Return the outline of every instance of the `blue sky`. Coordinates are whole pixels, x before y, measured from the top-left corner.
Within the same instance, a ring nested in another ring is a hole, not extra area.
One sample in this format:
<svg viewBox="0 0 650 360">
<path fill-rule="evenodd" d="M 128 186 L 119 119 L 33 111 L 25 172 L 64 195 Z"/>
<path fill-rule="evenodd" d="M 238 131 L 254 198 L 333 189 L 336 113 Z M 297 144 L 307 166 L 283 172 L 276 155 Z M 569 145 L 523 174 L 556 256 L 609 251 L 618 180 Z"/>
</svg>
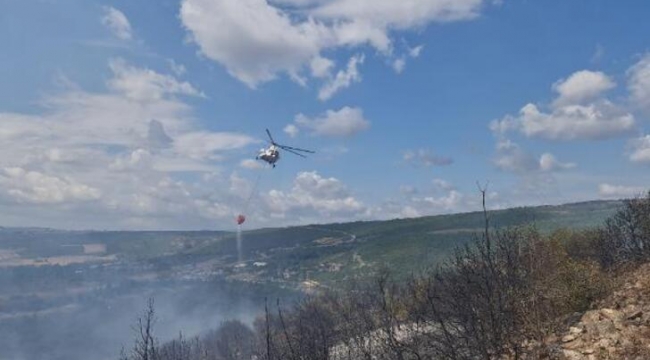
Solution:
<svg viewBox="0 0 650 360">
<path fill-rule="evenodd" d="M 363 219 L 382 219 L 478 210 L 477 182 L 489 182 L 490 208 L 636 196 L 648 186 L 650 158 L 650 44 L 649 5 L 639 1 L 580 1 L 394 0 L 187 0 L 143 1 L 34 0 L 4 2 L 0 16 L 0 138 L 4 147 L 0 160 L 0 210 L 4 226 L 44 226 L 81 229 L 232 229 L 236 213 L 246 212 L 248 228 Z M 270 129 L 278 142 L 318 151 L 306 160 L 285 153 L 276 169 L 263 168 L 253 157 L 265 143 L 265 127 Z"/>
</svg>

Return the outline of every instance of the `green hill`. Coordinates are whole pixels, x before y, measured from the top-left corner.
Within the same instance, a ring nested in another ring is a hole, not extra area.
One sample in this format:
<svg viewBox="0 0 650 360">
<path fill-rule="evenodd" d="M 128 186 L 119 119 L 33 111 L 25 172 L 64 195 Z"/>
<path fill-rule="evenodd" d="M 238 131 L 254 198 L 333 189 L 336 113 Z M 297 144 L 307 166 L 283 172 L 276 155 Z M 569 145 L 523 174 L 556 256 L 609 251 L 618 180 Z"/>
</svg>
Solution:
<svg viewBox="0 0 650 360">
<path fill-rule="evenodd" d="M 265 262 L 265 266 L 254 269 L 255 277 L 270 279 L 279 277 L 294 282 L 306 279 L 315 280 L 331 285 L 357 275 L 362 275 L 384 266 L 390 267 L 395 273 L 404 274 L 437 264 L 449 256 L 455 247 L 472 239 L 484 225 L 483 212 L 466 213 L 425 217 L 419 218 L 317 225 L 248 231 L 243 234 L 242 255 L 250 266 L 253 262 Z M 491 225 L 497 228 L 528 224 L 535 225 L 542 233 L 561 228 L 583 229 L 598 226 L 622 204 L 618 201 L 593 201 L 555 206 L 525 207 L 493 211 L 489 212 Z M 226 234 L 218 241 L 205 243 L 184 253 L 186 259 L 219 257 L 225 261 L 234 263 L 237 258 L 236 234 Z"/>
<path fill-rule="evenodd" d="M 384 221 L 371 221 L 279 228 L 271 228 L 247 231 L 242 234 L 241 254 L 238 253 L 237 234 L 230 232 L 205 231 L 163 232 L 87 231 L 79 232 L 44 229 L 0 229 L 0 249 L 13 252 L 22 259 L 37 259 L 41 261 L 63 256 L 82 256 L 90 244 L 100 244 L 104 250 L 99 260 L 106 261 L 111 256 L 121 262 L 150 264 L 159 275 L 172 277 L 182 269 L 194 268 L 207 266 L 231 279 L 259 283 L 273 283 L 294 288 L 306 279 L 315 280 L 326 286 L 357 276 L 362 276 L 385 266 L 391 268 L 395 274 L 405 274 L 438 264 L 450 254 L 455 247 L 471 240 L 484 226 L 483 213 L 476 212 Z M 621 201 L 593 201 L 553 206 L 526 207 L 489 211 L 491 226 L 498 228 L 528 224 L 532 224 L 545 233 L 563 227 L 577 229 L 598 226 L 621 205 Z"/>
</svg>

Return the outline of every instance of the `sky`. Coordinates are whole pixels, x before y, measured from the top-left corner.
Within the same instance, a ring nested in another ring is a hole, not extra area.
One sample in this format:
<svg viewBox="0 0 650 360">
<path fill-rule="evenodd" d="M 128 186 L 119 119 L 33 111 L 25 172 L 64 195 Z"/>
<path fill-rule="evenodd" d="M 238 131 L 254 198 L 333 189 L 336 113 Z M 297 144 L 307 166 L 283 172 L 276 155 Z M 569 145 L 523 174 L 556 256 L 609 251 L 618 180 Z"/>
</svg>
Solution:
<svg viewBox="0 0 650 360">
<path fill-rule="evenodd" d="M 165 230 L 234 229 L 236 214 L 246 214 L 246 228 L 413 217 L 480 210 L 478 186 L 487 187 L 488 209 L 631 197 L 644 193 L 650 182 L 650 3 L 641 1 L 419 0 L 0 0 L 0 225 L 104 230 L 113 229 Z M 280 143 L 316 151 L 305 159 L 284 152 L 274 170 L 254 157 L 267 144 L 266 127 Z"/>
</svg>

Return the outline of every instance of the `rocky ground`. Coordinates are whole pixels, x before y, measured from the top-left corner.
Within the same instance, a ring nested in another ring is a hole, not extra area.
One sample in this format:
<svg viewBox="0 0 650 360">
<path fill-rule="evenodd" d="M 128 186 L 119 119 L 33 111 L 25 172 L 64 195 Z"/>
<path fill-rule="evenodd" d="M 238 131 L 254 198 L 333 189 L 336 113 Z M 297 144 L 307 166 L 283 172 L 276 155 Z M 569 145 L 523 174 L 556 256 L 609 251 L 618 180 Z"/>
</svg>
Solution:
<svg viewBox="0 0 650 360">
<path fill-rule="evenodd" d="M 595 305 L 593 310 L 587 311 L 565 332 L 549 338 L 546 345 L 551 359 L 586 360 L 617 359 L 643 360 L 650 359 L 650 264 L 646 264 L 624 277 L 624 281 L 621 287 L 604 300 Z"/>
</svg>

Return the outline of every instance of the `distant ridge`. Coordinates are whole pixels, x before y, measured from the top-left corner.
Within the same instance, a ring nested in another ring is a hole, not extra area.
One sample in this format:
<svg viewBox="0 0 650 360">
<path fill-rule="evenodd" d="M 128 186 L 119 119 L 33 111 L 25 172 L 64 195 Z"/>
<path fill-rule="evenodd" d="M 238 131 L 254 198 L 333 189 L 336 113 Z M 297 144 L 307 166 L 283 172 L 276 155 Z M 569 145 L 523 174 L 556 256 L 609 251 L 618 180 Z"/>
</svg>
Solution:
<svg viewBox="0 0 650 360">
<path fill-rule="evenodd" d="M 132 230 L 110 229 L 93 229 L 73 230 L 44 227 L 24 227 L 0 226 L 0 232 L 21 232 L 44 233 L 86 233 L 90 232 L 95 233 L 111 233 L 115 232 L 130 233 L 233 233 L 233 231 L 216 229 L 212 230 L 208 229 L 186 230 Z M 312 226 L 324 226 L 354 224 L 368 224 L 385 222 L 404 221 L 421 221 L 430 219 L 481 214 L 483 210 L 478 210 L 472 211 L 420 216 L 421 217 L 413 217 L 369 220 L 358 220 L 347 222 L 314 223 L 281 227 L 265 227 L 249 230 L 252 231 L 261 231 L 282 229 L 297 228 Z M 487 208 L 491 214 L 510 211 L 553 209 L 570 208 L 581 208 L 595 206 L 614 207 L 622 204 L 626 199 L 618 199 L 616 200 L 588 200 L 576 202 L 569 202 L 560 204 L 532 205 L 515 206 L 507 208 L 493 209 Z"/>
</svg>

